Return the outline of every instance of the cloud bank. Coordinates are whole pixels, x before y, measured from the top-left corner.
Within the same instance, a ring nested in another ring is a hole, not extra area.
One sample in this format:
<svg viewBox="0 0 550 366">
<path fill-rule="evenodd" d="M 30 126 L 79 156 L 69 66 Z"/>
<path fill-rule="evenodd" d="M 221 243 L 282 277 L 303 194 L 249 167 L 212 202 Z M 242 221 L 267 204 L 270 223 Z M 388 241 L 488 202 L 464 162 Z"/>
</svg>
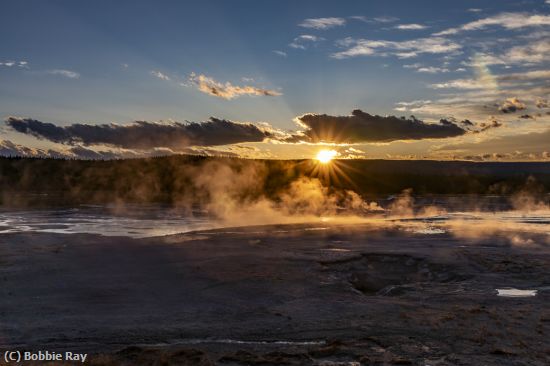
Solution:
<svg viewBox="0 0 550 366">
<path fill-rule="evenodd" d="M 208 121 L 199 123 L 195 122 L 188 123 L 174 122 L 166 124 L 143 121 L 137 121 L 129 125 L 105 124 L 100 125 L 82 124 L 74 124 L 62 127 L 32 119 L 13 117 L 8 117 L 5 122 L 9 126 L 18 132 L 57 143 L 72 145 L 80 144 L 85 145 L 106 145 L 129 149 L 148 149 L 163 147 L 178 150 L 191 146 L 211 146 L 233 144 L 243 142 L 260 142 L 271 136 L 270 132 L 263 130 L 251 123 L 240 123 L 213 118 Z"/>
<path fill-rule="evenodd" d="M 296 118 L 297 123 L 305 129 L 301 134 L 293 135 L 291 140 L 316 143 L 320 142 L 333 143 L 348 143 L 389 142 L 399 140 L 416 140 L 432 138 L 443 138 L 459 136 L 468 132 L 456 123 L 442 119 L 439 124 L 426 123 L 413 117 L 407 119 L 403 117 L 371 115 L 360 110 L 354 110 L 350 116 L 332 116 L 324 114 L 306 114 Z"/>
</svg>

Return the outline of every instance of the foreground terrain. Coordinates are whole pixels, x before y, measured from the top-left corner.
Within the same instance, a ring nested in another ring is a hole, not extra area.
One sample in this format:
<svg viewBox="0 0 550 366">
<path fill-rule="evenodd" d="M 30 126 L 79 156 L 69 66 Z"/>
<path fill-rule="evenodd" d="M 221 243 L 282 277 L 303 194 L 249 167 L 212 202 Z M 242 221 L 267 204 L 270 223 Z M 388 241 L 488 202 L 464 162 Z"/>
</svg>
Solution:
<svg viewBox="0 0 550 366">
<path fill-rule="evenodd" d="M 459 239 L 444 233 L 416 233 L 393 228 L 377 229 L 368 225 L 341 226 L 289 225 L 226 229 L 142 239 L 81 234 L 16 233 L 0 235 L 1 296 L 0 301 L 0 340 L 2 349 L 74 351 L 90 352 L 88 364 L 97 365 L 279 365 L 548 365 L 550 361 L 550 307 L 550 251 L 544 238 L 533 236 L 527 245 L 513 245 L 507 237 L 494 235 L 478 240 Z M 496 288 L 538 289 L 537 296 L 513 298 L 497 296 Z"/>
</svg>

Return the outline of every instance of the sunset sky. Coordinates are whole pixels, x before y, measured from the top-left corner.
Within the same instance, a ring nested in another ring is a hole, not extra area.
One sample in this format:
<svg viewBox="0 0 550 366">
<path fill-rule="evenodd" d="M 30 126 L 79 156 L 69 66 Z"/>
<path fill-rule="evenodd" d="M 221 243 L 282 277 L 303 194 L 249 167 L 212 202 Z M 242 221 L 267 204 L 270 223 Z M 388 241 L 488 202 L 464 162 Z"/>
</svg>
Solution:
<svg viewBox="0 0 550 366">
<path fill-rule="evenodd" d="M 19 0 L 0 3 L 1 30 L 0 35 L 0 155 L 57 156 L 92 158 L 130 157 L 177 153 L 225 154 L 258 158 L 312 158 L 322 147 L 336 150 L 341 158 L 510 160 L 550 160 L 550 0 L 498 1 L 200 1 L 36 1 Z"/>
</svg>

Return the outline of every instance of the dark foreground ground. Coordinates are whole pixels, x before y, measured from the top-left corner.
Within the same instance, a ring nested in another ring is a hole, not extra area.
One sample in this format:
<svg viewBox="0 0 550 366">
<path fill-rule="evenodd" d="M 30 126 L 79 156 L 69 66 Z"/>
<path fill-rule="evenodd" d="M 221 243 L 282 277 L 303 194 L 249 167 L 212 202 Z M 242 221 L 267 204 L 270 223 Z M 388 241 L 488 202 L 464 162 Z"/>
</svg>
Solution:
<svg viewBox="0 0 550 366">
<path fill-rule="evenodd" d="M 428 235 L 392 230 L 375 230 L 365 225 L 319 228 L 296 225 L 221 230 L 141 240 L 87 235 L 38 234 L 4 234 L 0 236 L 0 349 L 90 352 L 88 365 L 466 365 L 550 365 L 550 305 L 550 249 L 537 245 L 537 237 L 528 247 L 512 247 L 506 238 L 494 236 L 474 243 L 445 234 Z M 526 298 L 497 298 L 495 288 L 539 289 L 537 296 Z"/>
</svg>

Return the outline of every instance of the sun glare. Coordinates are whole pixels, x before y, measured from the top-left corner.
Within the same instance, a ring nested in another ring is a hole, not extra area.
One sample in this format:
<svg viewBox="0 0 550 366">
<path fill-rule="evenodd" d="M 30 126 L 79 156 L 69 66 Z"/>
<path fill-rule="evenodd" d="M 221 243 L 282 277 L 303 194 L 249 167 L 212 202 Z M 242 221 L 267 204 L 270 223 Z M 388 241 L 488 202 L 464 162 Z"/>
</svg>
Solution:
<svg viewBox="0 0 550 366">
<path fill-rule="evenodd" d="M 325 164 L 330 162 L 337 154 L 338 153 L 334 150 L 320 150 L 317 154 L 316 159 L 321 163 Z"/>
</svg>

